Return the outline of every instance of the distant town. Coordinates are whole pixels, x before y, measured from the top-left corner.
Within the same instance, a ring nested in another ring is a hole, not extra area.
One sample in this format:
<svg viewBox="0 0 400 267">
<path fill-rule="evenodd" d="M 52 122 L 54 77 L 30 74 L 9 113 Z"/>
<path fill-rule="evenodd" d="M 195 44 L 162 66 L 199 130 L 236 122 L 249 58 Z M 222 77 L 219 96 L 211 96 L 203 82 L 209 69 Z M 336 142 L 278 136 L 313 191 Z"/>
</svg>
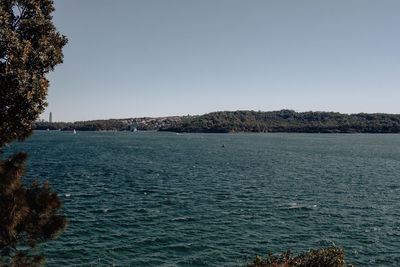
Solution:
<svg viewBox="0 0 400 267">
<path fill-rule="evenodd" d="M 55 130 L 70 131 L 74 130 L 81 131 L 135 131 L 139 130 L 141 131 L 158 130 L 162 128 L 167 128 L 175 126 L 183 119 L 188 116 L 178 116 L 156 117 L 145 117 L 137 118 L 117 119 L 99 120 L 83 121 L 79 121 L 71 123 L 69 122 L 52 122 L 52 114 L 50 112 L 49 121 L 42 119 L 36 121 L 33 125 L 35 130 Z"/>
</svg>

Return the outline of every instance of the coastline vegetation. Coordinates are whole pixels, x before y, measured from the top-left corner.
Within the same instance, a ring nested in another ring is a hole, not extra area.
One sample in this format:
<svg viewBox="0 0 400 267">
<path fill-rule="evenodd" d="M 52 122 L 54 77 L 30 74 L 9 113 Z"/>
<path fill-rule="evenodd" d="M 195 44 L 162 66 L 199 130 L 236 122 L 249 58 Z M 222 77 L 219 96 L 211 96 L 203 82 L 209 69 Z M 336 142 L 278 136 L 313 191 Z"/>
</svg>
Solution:
<svg viewBox="0 0 400 267">
<path fill-rule="evenodd" d="M 400 115 L 388 114 L 368 114 L 364 113 L 354 114 L 344 114 L 332 112 L 296 112 L 292 110 L 282 110 L 278 111 L 265 112 L 257 111 L 230 111 L 210 113 L 200 116 L 183 119 L 179 125 L 160 129 L 162 130 L 178 132 L 197 132 L 226 133 L 249 132 L 261 133 L 268 132 L 288 132 L 311 133 L 400 133 Z"/>
<path fill-rule="evenodd" d="M 61 130 L 66 131 L 70 130 L 89 131 L 129 131 L 133 128 L 144 131 L 151 130 L 196 133 L 232 133 L 247 132 L 251 133 L 280 132 L 317 133 L 400 133 L 400 114 L 388 114 L 378 113 L 370 114 L 366 113 L 350 114 L 345 114 L 334 112 L 296 112 L 292 110 L 281 110 L 268 112 L 256 111 L 228 111 L 214 112 L 198 116 L 180 116 L 156 118 L 150 118 L 116 119 L 104 120 L 82 121 L 72 123 L 60 122 L 53 123 L 45 122 L 34 122 L 33 127 L 37 130 Z"/>
</svg>

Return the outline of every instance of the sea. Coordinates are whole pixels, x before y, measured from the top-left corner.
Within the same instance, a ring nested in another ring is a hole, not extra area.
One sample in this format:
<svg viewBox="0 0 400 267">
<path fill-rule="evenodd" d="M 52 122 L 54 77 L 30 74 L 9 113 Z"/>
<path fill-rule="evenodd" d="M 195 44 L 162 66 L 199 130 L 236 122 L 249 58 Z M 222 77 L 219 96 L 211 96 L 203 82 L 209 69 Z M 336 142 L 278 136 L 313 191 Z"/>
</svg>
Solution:
<svg viewBox="0 0 400 267">
<path fill-rule="evenodd" d="M 47 257 L 47 266 L 244 266 L 257 255 L 266 256 L 269 251 L 278 255 L 288 250 L 296 254 L 334 244 L 344 249 L 347 262 L 360 266 L 400 266 L 400 134 L 305 134 L 295 133 L 231 134 L 180 134 L 168 132 L 84 132 L 38 131 L 26 142 L 16 142 L 4 150 L 3 159 L 18 151 L 27 151 L 29 158 L 24 183 L 28 185 L 37 177 L 41 183 L 48 180 L 64 203 L 62 213 L 67 216 L 68 224 L 66 231 L 57 239 L 40 245 L 40 251 Z"/>
</svg>

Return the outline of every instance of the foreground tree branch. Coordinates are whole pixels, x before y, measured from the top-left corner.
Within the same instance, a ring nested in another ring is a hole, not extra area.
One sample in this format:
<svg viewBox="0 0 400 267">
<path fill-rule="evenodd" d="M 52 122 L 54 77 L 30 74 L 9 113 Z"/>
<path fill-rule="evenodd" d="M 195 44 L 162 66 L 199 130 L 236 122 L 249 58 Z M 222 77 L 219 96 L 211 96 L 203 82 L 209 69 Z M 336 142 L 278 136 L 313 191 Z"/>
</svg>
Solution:
<svg viewBox="0 0 400 267">
<path fill-rule="evenodd" d="M 51 191 L 48 181 L 40 186 L 36 180 L 30 187 L 26 188 L 23 185 L 21 179 L 25 173 L 25 164 L 28 156 L 25 153 L 21 152 L 6 160 L 0 162 L 0 249 L 2 253 L 0 265 L 21 266 L 36 266 L 44 263 L 44 256 L 40 255 L 31 255 L 25 251 L 19 251 L 18 246 L 28 246 L 34 249 L 38 243 L 47 241 L 53 239 L 63 232 L 66 227 L 66 217 L 58 214 L 62 204 L 57 194 Z"/>
</svg>

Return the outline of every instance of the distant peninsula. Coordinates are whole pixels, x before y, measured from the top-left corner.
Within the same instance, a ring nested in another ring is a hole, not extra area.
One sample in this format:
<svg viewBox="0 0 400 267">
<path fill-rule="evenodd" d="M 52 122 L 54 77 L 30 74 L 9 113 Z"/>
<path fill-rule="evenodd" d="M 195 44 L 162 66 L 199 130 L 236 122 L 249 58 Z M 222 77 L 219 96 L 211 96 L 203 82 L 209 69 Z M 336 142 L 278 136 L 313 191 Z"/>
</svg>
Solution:
<svg viewBox="0 0 400 267">
<path fill-rule="evenodd" d="M 95 120 L 91 121 L 82 121 L 71 123 L 59 122 L 49 123 L 51 122 L 37 121 L 33 125 L 36 130 L 60 130 L 64 131 L 68 130 L 87 131 L 147 131 L 151 130 L 162 131 L 196 133 L 255 133 L 278 132 L 319 133 L 400 133 L 400 114 L 372 113 L 345 114 L 334 112 L 296 112 L 292 110 L 268 111 L 224 111 L 214 112 L 202 115 L 190 116 L 150 117 L 123 119 Z"/>
</svg>

